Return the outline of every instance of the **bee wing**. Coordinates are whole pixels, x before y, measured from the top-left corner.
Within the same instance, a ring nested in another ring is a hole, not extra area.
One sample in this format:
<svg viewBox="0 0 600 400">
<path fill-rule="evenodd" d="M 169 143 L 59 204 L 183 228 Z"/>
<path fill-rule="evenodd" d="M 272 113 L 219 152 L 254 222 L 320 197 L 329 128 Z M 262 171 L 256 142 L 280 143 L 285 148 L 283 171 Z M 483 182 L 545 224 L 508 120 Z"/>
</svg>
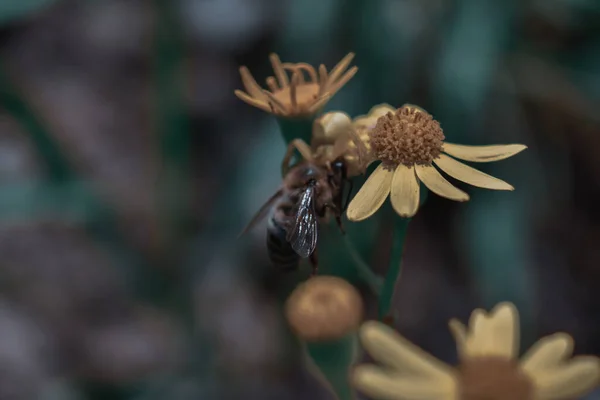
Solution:
<svg viewBox="0 0 600 400">
<path fill-rule="evenodd" d="M 314 188 L 309 186 L 303 193 L 299 203 L 294 226 L 287 236 L 287 240 L 297 254 L 304 258 L 309 257 L 315 249 L 317 244 L 318 226 L 317 216 L 314 207 Z"/>
<path fill-rule="evenodd" d="M 267 200 L 253 217 L 243 230 L 238 236 L 238 238 L 245 234 L 255 226 L 259 222 L 267 216 L 272 207 L 275 203 L 283 194 L 283 190 L 279 189 L 278 191 Z"/>
</svg>

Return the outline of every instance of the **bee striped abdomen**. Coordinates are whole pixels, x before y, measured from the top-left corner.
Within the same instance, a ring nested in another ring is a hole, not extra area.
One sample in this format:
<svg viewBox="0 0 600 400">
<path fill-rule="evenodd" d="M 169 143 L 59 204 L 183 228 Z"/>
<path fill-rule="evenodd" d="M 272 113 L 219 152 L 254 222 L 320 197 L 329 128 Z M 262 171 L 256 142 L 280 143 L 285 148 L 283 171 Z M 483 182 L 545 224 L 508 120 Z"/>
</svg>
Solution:
<svg viewBox="0 0 600 400">
<path fill-rule="evenodd" d="M 274 266 L 283 271 L 289 271 L 297 269 L 299 265 L 300 256 L 296 253 L 290 244 L 286 239 L 287 231 L 272 218 L 269 221 L 267 231 L 267 248 L 269 257 Z"/>
</svg>

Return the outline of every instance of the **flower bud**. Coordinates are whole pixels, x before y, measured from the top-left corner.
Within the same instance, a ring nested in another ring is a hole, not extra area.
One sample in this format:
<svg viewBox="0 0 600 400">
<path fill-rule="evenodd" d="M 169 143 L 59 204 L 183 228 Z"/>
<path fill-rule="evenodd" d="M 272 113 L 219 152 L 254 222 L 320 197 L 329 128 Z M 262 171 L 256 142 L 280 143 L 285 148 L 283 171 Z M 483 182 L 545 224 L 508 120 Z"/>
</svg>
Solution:
<svg viewBox="0 0 600 400">
<path fill-rule="evenodd" d="M 302 339 L 308 341 L 325 341 L 338 339 L 352 332 L 356 331 L 363 318 L 363 303 L 359 292 L 349 283 L 343 279 L 331 276 L 316 276 L 298 286 L 287 300 L 285 309 L 286 317 L 293 331 Z"/>
</svg>

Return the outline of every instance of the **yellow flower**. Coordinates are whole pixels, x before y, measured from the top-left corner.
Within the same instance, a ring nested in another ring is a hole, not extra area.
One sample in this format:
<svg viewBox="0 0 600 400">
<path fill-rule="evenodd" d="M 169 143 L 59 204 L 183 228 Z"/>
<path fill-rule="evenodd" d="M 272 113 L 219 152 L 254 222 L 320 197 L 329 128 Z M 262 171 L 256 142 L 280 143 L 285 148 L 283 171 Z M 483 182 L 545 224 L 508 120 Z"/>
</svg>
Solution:
<svg viewBox="0 0 600 400">
<path fill-rule="evenodd" d="M 581 396 L 595 387 L 600 379 L 600 359 L 592 356 L 580 356 L 572 358 L 573 339 L 565 333 L 559 333 L 542 338 L 519 360 L 516 359 L 519 346 L 518 312 L 512 303 L 499 303 L 489 314 L 478 308 L 471 315 L 468 328 L 455 320 L 450 321 L 450 328 L 456 340 L 460 359 L 459 367 L 453 368 L 425 352 L 398 334 L 388 326 L 378 322 L 365 322 L 360 331 L 361 340 L 368 353 L 385 366 L 361 365 L 355 368 L 351 378 L 353 386 L 374 399 L 397 400 L 423 399 L 434 400 L 551 400 L 566 399 Z"/>
<path fill-rule="evenodd" d="M 276 54 L 271 54 L 270 58 L 275 76 L 268 77 L 266 81 L 270 90 L 263 90 L 257 83 L 249 71 L 245 66 L 240 67 L 240 73 L 246 92 L 239 90 L 235 91 L 236 96 L 245 102 L 262 110 L 280 116 L 291 118 L 303 117 L 313 115 L 321 109 L 337 91 L 338 91 L 356 74 L 358 67 L 347 69 L 354 56 L 353 52 L 349 53 L 328 73 L 325 66 L 321 64 L 317 72 L 311 65 L 304 63 L 282 63 Z M 305 81 L 305 73 L 308 73 L 309 80 Z M 291 71 L 291 80 L 288 75 L 287 71 Z"/>
<path fill-rule="evenodd" d="M 297 287 L 286 302 L 285 311 L 286 317 L 290 326 L 297 336 L 307 341 L 324 341 L 337 339 L 357 330 L 362 320 L 363 312 L 363 305 L 361 297 L 357 290 L 348 282 L 340 278 L 320 275 L 311 278 Z"/>
<path fill-rule="evenodd" d="M 361 138 L 365 145 L 369 146 L 369 131 L 375 127 L 378 119 L 380 117 L 389 113 L 393 113 L 397 110 L 390 105 L 384 103 L 371 108 L 368 114 L 358 116 L 352 120 L 347 113 L 336 111 L 329 112 L 316 119 L 313 128 L 311 145 L 315 146 L 333 144 L 350 129 L 353 128 Z"/>
<path fill-rule="evenodd" d="M 389 112 L 379 118 L 376 124 L 369 132 L 371 150 L 375 159 L 383 161 L 369 177 L 348 207 L 347 216 L 352 221 L 364 220 L 374 214 L 381 206 L 389 195 L 394 209 L 401 217 L 413 217 L 419 208 L 420 190 L 419 181 L 423 182 L 428 189 L 441 196 L 455 201 L 468 201 L 469 195 L 454 186 L 443 177 L 433 164 L 452 177 L 474 186 L 497 190 L 515 190 L 510 184 L 472 168 L 456 160 L 452 156 L 466 161 L 481 162 L 498 161 L 514 155 L 524 150 L 526 146 L 518 144 L 483 146 L 469 146 L 447 143 L 439 123 L 432 116 L 422 109 L 411 105 L 406 105 L 393 112 Z"/>
<path fill-rule="evenodd" d="M 382 103 L 371 108 L 367 114 L 356 117 L 353 121 L 353 125 L 360 135 L 364 135 L 368 142 L 369 133 L 376 125 L 379 118 L 388 114 L 396 112 L 396 108 L 386 103 Z"/>
</svg>

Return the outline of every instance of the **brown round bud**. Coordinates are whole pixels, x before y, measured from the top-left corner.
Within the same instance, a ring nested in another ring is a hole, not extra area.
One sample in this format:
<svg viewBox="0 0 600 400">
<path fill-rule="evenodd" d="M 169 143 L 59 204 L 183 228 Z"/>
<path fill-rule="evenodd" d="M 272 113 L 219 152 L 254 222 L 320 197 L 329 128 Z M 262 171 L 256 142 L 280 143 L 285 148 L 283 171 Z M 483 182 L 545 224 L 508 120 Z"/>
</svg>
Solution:
<svg viewBox="0 0 600 400">
<path fill-rule="evenodd" d="M 430 165 L 432 161 L 440 155 L 445 137 L 439 123 L 429 114 L 419 107 L 408 105 L 404 105 L 395 112 L 384 115 L 379 118 L 375 127 L 370 132 L 371 146 L 377 158 L 386 165 L 391 167 L 403 164 L 408 166 L 419 165 Z"/>
<path fill-rule="evenodd" d="M 517 362 L 501 357 L 475 357 L 464 360 L 458 367 L 459 375 L 460 400 L 533 400 L 534 388 L 533 383 L 527 375 L 519 369 Z"/>
<path fill-rule="evenodd" d="M 298 286 L 287 300 L 285 308 L 286 317 L 292 329 L 297 336 L 307 341 L 324 341 L 337 339 L 357 330 L 363 316 L 363 304 L 360 294 L 352 285 L 343 279 L 331 276 L 316 276 Z"/>
</svg>

